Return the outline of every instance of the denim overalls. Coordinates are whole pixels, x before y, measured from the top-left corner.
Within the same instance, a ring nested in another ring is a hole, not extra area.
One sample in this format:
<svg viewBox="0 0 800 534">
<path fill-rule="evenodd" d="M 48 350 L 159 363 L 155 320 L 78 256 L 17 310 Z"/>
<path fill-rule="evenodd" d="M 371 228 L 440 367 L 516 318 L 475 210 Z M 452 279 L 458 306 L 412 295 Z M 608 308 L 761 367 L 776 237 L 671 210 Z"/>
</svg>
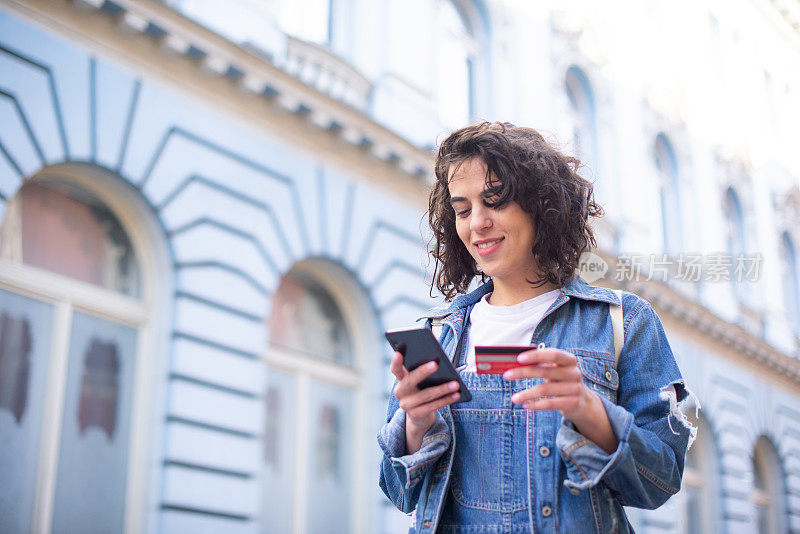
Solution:
<svg viewBox="0 0 800 534">
<path fill-rule="evenodd" d="M 420 451 L 405 455 L 405 415 L 394 396 L 390 400 L 387 421 L 377 436 L 383 452 L 379 486 L 402 512 L 416 512 L 412 532 L 468 532 L 472 533 L 517 532 L 630 532 L 622 505 L 655 509 L 679 490 L 685 452 L 694 431 L 679 409 L 688 395 L 658 317 L 646 301 L 628 292 L 623 295 L 623 321 L 625 340 L 619 362 L 615 367 L 613 334 L 608 305 L 620 303 L 612 291 L 590 286 L 578 278 L 567 284 L 533 333 L 532 344 L 560 348 L 576 355 L 585 383 L 600 396 L 620 445 L 610 455 L 584 437 L 556 411 L 529 411 L 512 404 L 509 397 L 540 382 L 540 378 L 508 382 L 502 376 L 461 373 L 474 399 L 438 410 L 436 421 L 424 437 Z M 473 305 L 492 288 L 491 281 L 471 293 L 457 297 L 448 308 L 435 309 L 426 317 L 439 319 L 443 326 L 439 341 L 450 358 L 459 364 L 465 362 L 463 331 Z"/>
</svg>

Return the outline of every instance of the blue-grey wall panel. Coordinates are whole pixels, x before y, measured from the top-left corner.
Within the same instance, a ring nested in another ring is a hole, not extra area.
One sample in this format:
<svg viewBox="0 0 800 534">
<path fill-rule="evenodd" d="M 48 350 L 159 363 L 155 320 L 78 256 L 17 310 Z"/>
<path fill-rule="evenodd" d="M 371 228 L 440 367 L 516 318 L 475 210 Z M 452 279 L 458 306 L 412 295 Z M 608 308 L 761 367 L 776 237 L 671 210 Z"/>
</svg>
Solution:
<svg viewBox="0 0 800 534">
<path fill-rule="evenodd" d="M 209 472 L 205 472 L 178 466 L 167 466 L 165 470 L 164 485 L 164 504 L 172 506 L 184 506 L 206 511 L 252 518 L 257 514 L 258 507 L 259 491 L 258 482 L 253 478 L 244 478 Z"/>
<path fill-rule="evenodd" d="M 0 124 L 4 125 L 0 135 L 0 140 L 8 157 L 24 176 L 28 177 L 36 173 L 45 163 L 40 155 L 31 130 L 17 100 L 10 95 L 0 93 Z"/>
<path fill-rule="evenodd" d="M 268 312 L 268 300 L 266 295 L 261 293 L 247 280 L 241 276 L 228 270 L 212 267 L 180 268 L 177 274 L 177 287 L 180 292 L 193 295 L 219 303 L 228 307 L 238 309 L 246 313 L 262 317 Z"/>
<path fill-rule="evenodd" d="M 96 60 L 94 64 L 93 87 L 94 105 L 94 161 L 110 169 L 117 170 L 122 154 L 124 145 L 129 114 L 133 111 L 136 100 L 138 83 L 132 74 L 106 61 Z"/>
<path fill-rule="evenodd" d="M 160 532 L 174 534 L 254 534 L 261 532 L 258 528 L 258 524 L 251 520 L 242 520 L 234 518 L 215 517 L 199 512 L 194 512 L 183 510 L 166 509 L 162 513 L 160 527 Z"/>
<path fill-rule="evenodd" d="M 234 191 L 216 184 L 207 179 L 199 177 L 190 183 L 160 211 L 166 228 L 171 231 L 184 227 L 205 217 L 210 217 L 227 227 L 235 228 L 238 233 L 249 235 L 264 251 L 264 256 L 272 271 L 286 272 L 294 261 L 294 253 L 283 228 L 291 225 L 291 221 L 287 221 L 282 224 L 271 204 L 266 204 L 243 197 Z"/>
<path fill-rule="evenodd" d="M 58 117 L 52 98 L 49 72 L 5 50 L 0 47 L 0 93 L 3 97 L 16 99 L 34 138 L 41 155 L 46 163 L 56 163 L 65 160 L 63 140 L 59 132 Z"/>
<path fill-rule="evenodd" d="M 172 372 L 225 387 L 238 389 L 256 395 L 260 395 L 264 387 L 264 379 L 265 369 L 262 361 L 256 358 L 225 350 L 216 345 L 205 343 L 196 339 L 191 339 L 179 336 L 173 341 L 172 364 Z"/>
<path fill-rule="evenodd" d="M 262 431 L 263 417 L 260 404 L 258 400 L 180 380 L 173 380 L 170 389 L 170 415 L 184 420 L 209 425 L 219 429 L 251 435 L 257 435 Z"/>
<path fill-rule="evenodd" d="M 22 182 L 23 178 L 20 170 L 12 165 L 3 150 L 3 146 L 0 144 L 0 193 L 3 199 L 11 199 L 16 193 Z"/>
<path fill-rule="evenodd" d="M 180 296 L 176 299 L 175 310 L 175 330 L 206 339 L 231 348 L 254 353 L 261 354 L 265 347 L 265 329 L 260 321 L 230 313 L 215 306 L 188 299 Z"/>
<path fill-rule="evenodd" d="M 65 41 L 19 21 L 0 11 L 0 45 L 52 72 L 53 77 L 52 86 L 53 97 L 50 99 L 58 110 L 66 142 L 69 160 L 90 161 L 90 97 L 89 56 L 82 50 L 73 46 L 65 46 Z"/>
<path fill-rule="evenodd" d="M 173 422 L 168 425 L 165 457 L 168 462 L 177 462 L 241 474 L 252 474 L 253 466 L 259 465 L 263 448 L 260 441 L 215 431 L 179 422 Z"/>
</svg>

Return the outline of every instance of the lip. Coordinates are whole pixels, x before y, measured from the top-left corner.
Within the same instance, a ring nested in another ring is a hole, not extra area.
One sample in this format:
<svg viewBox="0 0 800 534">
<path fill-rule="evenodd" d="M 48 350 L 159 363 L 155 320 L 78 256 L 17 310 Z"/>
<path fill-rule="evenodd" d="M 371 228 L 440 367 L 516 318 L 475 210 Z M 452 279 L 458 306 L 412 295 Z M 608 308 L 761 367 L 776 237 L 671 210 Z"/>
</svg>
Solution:
<svg viewBox="0 0 800 534">
<path fill-rule="evenodd" d="M 473 244 L 475 247 L 479 256 L 484 257 L 489 256 L 497 250 L 504 239 L 503 236 L 499 238 L 487 239 L 476 241 Z M 494 242 L 494 244 L 488 247 L 484 248 L 479 247 L 478 245 L 489 243 L 491 243 Z"/>
</svg>

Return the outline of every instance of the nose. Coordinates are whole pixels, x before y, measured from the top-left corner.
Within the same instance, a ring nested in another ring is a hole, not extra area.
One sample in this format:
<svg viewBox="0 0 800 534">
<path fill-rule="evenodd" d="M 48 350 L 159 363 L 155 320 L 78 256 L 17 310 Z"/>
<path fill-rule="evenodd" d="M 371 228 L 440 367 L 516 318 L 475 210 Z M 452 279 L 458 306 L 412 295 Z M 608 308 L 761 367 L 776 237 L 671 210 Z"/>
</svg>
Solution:
<svg viewBox="0 0 800 534">
<path fill-rule="evenodd" d="M 492 226 L 492 222 L 488 208 L 482 206 L 478 208 L 473 208 L 472 216 L 470 220 L 470 230 L 476 232 L 480 232 L 484 231 Z"/>
</svg>

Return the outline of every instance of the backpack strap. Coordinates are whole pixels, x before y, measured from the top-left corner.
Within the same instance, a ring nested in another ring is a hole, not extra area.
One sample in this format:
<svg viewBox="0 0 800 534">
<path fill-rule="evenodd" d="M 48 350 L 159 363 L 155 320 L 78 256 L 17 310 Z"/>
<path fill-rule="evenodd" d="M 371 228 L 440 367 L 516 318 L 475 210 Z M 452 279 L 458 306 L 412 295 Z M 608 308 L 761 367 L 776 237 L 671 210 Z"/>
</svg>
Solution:
<svg viewBox="0 0 800 534">
<path fill-rule="evenodd" d="M 614 340 L 615 365 L 618 365 L 620 355 L 624 342 L 623 314 L 622 303 L 622 290 L 612 290 L 619 299 L 619 305 L 609 305 L 609 312 L 612 324 Z"/>
<path fill-rule="evenodd" d="M 430 326 L 435 339 L 438 341 L 440 336 L 443 329 L 443 322 L 441 318 L 432 318 Z"/>
</svg>

